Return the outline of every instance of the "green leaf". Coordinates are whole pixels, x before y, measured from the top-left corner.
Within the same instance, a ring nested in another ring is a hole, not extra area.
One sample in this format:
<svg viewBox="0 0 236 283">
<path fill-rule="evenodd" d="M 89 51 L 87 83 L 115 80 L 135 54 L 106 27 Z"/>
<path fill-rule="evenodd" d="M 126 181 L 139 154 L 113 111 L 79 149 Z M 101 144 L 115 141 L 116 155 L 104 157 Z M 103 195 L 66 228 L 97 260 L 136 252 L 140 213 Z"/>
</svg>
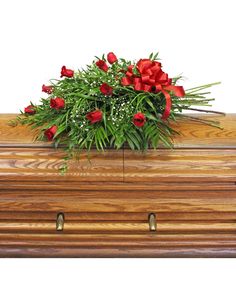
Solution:
<svg viewBox="0 0 236 283">
<path fill-rule="evenodd" d="M 149 56 L 149 58 L 151 61 L 153 57 L 153 53 L 152 52 Z"/>
</svg>

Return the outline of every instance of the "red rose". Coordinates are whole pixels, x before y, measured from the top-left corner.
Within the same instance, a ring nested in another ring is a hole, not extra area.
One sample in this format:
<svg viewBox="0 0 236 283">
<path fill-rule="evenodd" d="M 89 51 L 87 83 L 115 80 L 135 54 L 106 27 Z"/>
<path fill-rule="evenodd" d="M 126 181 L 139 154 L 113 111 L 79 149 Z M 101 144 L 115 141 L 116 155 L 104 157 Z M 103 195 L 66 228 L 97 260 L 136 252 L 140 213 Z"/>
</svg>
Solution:
<svg viewBox="0 0 236 283">
<path fill-rule="evenodd" d="M 62 98 L 57 97 L 55 98 L 51 98 L 50 102 L 50 106 L 51 108 L 59 110 L 59 109 L 63 109 L 65 106 L 65 100 Z"/>
<path fill-rule="evenodd" d="M 43 84 L 42 87 L 42 92 L 44 92 L 50 94 L 53 92 L 53 86 L 47 86 Z"/>
<path fill-rule="evenodd" d="M 61 69 L 61 77 L 65 76 L 66 77 L 70 78 L 74 76 L 74 71 L 70 69 L 67 69 L 64 65 Z"/>
<path fill-rule="evenodd" d="M 113 89 L 112 87 L 105 83 L 103 83 L 100 87 L 100 89 L 101 93 L 107 96 L 112 95 Z"/>
<path fill-rule="evenodd" d="M 96 111 L 89 112 L 86 116 L 87 119 L 93 124 L 102 120 L 103 115 L 102 111 L 98 110 L 94 110 Z"/>
<path fill-rule="evenodd" d="M 25 113 L 30 115 L 34 115 L 36 112 L 36 110 L 34 106 L 32 105 L 28 105 L 30 106 L 27 106 L 24 110 Z"/>
<path fill-rule="evenodd" d="M 122 78 L 121 83 L 124 86 L 131 85 L 133 84 L 134 76 L 133 71 L 134 65 L 130 65 L 129 67 L 128 65 L 128 69 L 127 72 L 123 72 L 127 75 L 126 76 Z"/>
<path fill-rule="evenodd" d="M 110 52 L 109 54 L 108 52 L 107 59 L 110 64 L 111 64 L 115 63 L 117 60 L 117 59 L 116 55 L 112 52 Z"/>
<path fill-rule="evenodd" d="M 105 61 L 104 60 L 100 60 L 96 62 L 97 67 L 104 71 L 105 72 L 107 72 L 109 68 L 108 67 Z"/>
<path fill-rule="evenodd" d="M 133 119 L 133 123 L 138 127 L 143 127 L 146 121 L 145 115 L 143 113 L 139 112 L 135 114 L 134 113 Z"/>
<path fill-rule="evenodd" d="M 55 133 L 56 135 L 57 130 L 57 126 L 55 125 L 54 125 L 48 129 L 44 132 L 44 136 L 50 141 L 53 140 Z"/>
</svg>

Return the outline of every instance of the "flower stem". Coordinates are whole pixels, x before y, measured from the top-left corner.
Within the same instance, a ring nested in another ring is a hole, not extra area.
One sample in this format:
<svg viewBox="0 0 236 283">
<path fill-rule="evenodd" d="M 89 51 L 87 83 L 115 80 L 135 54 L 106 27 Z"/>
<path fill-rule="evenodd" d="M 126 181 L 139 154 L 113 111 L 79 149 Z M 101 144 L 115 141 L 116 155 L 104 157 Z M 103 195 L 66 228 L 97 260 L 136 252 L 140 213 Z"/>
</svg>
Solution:
<svg viewBox="0 0 236 283">
<path fill-rule="evenodd" d="M 218 111 L 208 110 L 201 109 L 186 107 L 188 108 L 183 107 L 183 109 L 191 110 L 200 112 L 211 113 L 217 114 L 225 116 L 225 113 L 223 112 Z"/>
</svg>

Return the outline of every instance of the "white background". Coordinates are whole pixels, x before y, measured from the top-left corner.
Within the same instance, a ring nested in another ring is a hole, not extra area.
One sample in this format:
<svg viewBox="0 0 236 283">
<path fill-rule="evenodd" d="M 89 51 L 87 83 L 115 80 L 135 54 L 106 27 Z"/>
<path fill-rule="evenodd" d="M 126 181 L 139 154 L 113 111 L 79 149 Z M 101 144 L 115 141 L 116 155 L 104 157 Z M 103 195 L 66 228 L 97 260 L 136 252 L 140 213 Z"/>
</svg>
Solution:
<svg viewBox="0 0 236 283">
<path fill-rule="evenodd" d="M 228 112 L 235 112 L 235 102 L 236 88 L 235 81 L 236 51 L 235 34 L 236 20 L 234 2 L 229 0 L 219 1 L 161 0 L 124 1 L 54 0 L 41 1 L 11 0 L 1 0 L 0 5 L 0 88 L 1 92 L 0 113 L 16 112 L 28 105 L 29 101 L 38 102 L 40 97 L 44 95 L 41 91 L 41 86 L 51 78 L 58 78 L 62 64 L 74 69 L 82 67 L 93 60 L 94 56 L 113 51 L 119 56 L 133 59 L 144 58 L 154 51 L 159 51 L 165 71 L 171 76 L 182 73 L 186 76 L 185 87 L 217 81 L 221 81 L 222 85 L 212 88 L 212 96 L 216 98 L 213 109 Z M 1 282 L 129 282 L 207 282 L 235 282 L 235 261 L 229 260 L 156 260 L 87 260 L 5 260 L 0 262 L 0 270 Z"/>
<path fill-rule="evenodd" d="M 189 1 L 148 0 L 136 1 L 121 0 L 117 1 L 65 0 L 42 0 L 38 1 L 16 0 L 2 0 L 0 6 L 0 27 L 1 31 L 0 56 L 1 99 L 0 112 L 16 112 L 28 105 L 29 101 L 38 102 L 40 97 L 46 95 L 41 92 L 41 86 L 52 78 L 59 78 L 61 66 L 65 65 L 69 68 L 78 69 L 93 61 L 94 56 L 113 51 L 119 56 L 132 59 L 145 58 L 153 51 L 159 51 L 165 71 L 171 76 L 182 74 L 186 77 L 185 87 L 194 86 L 211 82 L 221 81 L 222 85 L 212 88 L 212 96 L 216 98 L 213 109 L 228 112 L 235 112 L 235 97 L 236 93 L 234 84 L 236 60 L 236 49 L 235 32 L 236 20 L 234 4 L 233 0 L 216 1 L 205 0 Z"/>
<path fill-rule="evenodd" d="M 69 283 L 129 283 L 212 283 L 235 283 L 235 260 L 229 259 L 57 259 L 59 260 L 51 259 L 9 259 L 2 261 L 0 259 L 1 282 L 6 283 Z"/>
</svg>

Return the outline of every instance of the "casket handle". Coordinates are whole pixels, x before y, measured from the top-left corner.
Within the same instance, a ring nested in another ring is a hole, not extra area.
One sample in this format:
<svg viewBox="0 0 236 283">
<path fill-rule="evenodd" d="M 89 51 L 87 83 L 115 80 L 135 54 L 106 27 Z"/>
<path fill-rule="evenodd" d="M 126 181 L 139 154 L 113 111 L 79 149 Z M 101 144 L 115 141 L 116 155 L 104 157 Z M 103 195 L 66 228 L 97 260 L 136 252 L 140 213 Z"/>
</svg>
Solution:
<svg viewBox="0 0 236 283">
<path fill-rule="evenodd" d="M 149 230 L 152 231 L 156 231 L 157 229 L 156 217 L 155 213 L 150 213 L 148 217 L 149 226 Z"/>
<path fill-rule="evenodd" d="M 57 215 L 56 226 L 56 230 L 59 231 L 63 231 L 64 227 L 64 214 L 62 213 L 58 213 Z"/>
<path fill-rule="evenodd" d="M 157 230 L 156 216 L 155 213 L 150 213 L 148 216 L 148 218 L 149 230 L 153 232 Z M 63 231 L 64 227 L 64 222 L 65 216 L 64 218 L 64 213 L 59 213 L 57 214 L 56 225 L 56 230 L 59 231 Z"/>
</svg>

